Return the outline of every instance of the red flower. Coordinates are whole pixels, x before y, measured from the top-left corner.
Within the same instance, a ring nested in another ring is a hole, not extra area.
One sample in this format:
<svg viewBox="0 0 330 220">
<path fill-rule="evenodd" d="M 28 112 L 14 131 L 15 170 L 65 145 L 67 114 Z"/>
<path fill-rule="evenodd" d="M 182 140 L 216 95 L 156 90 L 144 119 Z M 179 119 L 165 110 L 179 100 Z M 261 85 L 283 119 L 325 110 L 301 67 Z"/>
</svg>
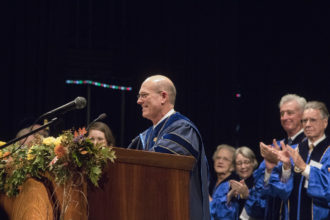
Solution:
<svg viewBox="0 0 330 220">
<path fill-rule="evenodd" d="M 79 128 L 78 131 L 74 131 L 74 136 L 76 139 L 76 137 L 85 135 L 87 132 L 84 126 L 83 128 Z"/>
<path fill-rule="evenodd" d="M 79 128 L 78 130 L 80 135 L 85 135 L 87 132 L 84 126 L 83 128 Z"/>
<path fill-rule="evenodd" d="M 55 155 L 59 158 L 61 158 L 67 154 L 66 148 L 65 147 L 61 145 L 57 145 L 54 149 Z"/>
</svg>

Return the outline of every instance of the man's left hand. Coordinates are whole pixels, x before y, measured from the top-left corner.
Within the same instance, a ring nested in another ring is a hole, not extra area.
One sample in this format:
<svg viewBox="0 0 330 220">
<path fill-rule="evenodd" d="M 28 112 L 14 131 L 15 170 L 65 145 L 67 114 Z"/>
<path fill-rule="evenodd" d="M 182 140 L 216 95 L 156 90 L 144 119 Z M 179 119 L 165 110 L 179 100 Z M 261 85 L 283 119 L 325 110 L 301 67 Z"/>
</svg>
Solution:
<svg viewBox="0 0 330 220">
<path fill-rule="evenodd" d="M 291 146 L 287 145 L 286 144 L 286 149 L 288 152 L 294 163 L 296 167 L 300 169 L 302 171 L 304 171 L 306 167 L 306 164 L 300 155 L 298 151 L 298 148 L 294 149 Z"/>
<path fill-rule="evenodd" d="M 275 164 L 279 163 L 278 162 L 277 156 L 275 152 L 273 152 L 277 150 L 277 149 L 272 147 L 269 145 L 267 145 L 262 142 L 260 142 L 260 152 L 262 157 L 269 162 Z"/>
</svg>

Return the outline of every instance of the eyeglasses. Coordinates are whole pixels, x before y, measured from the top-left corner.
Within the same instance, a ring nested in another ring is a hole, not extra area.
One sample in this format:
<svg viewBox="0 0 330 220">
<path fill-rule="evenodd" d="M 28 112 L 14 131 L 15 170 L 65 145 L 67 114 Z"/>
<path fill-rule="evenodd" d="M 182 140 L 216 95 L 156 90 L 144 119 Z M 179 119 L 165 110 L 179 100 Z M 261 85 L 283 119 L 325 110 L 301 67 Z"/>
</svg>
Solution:
<svg viewBox="0 0 330 220">
<path fill-rule="evenodd" d="M 150 93 L 149 93 L 142 93 L 137 95 L 137 99 L 141 99 L 139 98 L 143 99 L 147 98 L 149 94 L 150 96 Z"/>
<path fill-rule="evenodd" d="M 152 93 L 141 93 L 137 95 L 137 99 L 141 99 L 139 98 L 144 99 L 145 99 Z M 162 93 L 162 91 L 157 91 L 159 92 L 153 92 L 157 94 L 159 93 Z"/>
<path fill-rule="evenodd" d="M 307 125 L 308 120 L 311 124 L 315 124 L 318 120 L 322 120 L 321 119 L 309 118 L 305 118 L 307 119 L 303 119 L 302 118 L 301 123 L 305 125 L 306 123 Z"/>
<path fill-rule="evenodd" d="M 226 157 L 216 157 L 215 160 L 222 160 L 226 162 L 230 162 L 230 163 L 233 161 Z"/>
<path fill-rule="evenodd" d="M 234 163 L 238 166 L 242 166 L 243 164 L 248 165 L 252 164 L 251 163 L 251 161 L 247 160 L 245 161 L 241 161 Z"/>
</svg>

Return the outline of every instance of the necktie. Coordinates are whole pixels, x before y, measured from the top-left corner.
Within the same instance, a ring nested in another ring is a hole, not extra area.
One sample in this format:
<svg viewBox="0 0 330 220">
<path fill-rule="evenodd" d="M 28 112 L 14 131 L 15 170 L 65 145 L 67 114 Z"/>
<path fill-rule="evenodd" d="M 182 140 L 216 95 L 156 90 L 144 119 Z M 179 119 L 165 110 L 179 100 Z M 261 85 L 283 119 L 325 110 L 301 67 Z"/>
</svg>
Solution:
<svg viewBox="0 0 330 220">
<path fill-rule="evenodd" d="M 291 138 L 288 138 L 288 143 L 286 144 L 291 145 L 292 145 L 292 141 L 293 142 Z"/>
<path fill-rule="evenodd" d="M 310 154 L 313 150 L 314 149 L 314 145 L 312 144 L 310 144 L 309 147 L 309 152 Z"/>
</svg>

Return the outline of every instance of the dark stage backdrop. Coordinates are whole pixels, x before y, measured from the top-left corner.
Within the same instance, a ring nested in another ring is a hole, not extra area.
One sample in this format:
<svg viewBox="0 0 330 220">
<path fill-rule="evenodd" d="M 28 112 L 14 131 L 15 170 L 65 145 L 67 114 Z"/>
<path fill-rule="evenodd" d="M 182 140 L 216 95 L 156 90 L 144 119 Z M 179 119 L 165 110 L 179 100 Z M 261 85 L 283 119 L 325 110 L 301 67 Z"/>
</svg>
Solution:
<svg viewBox="0 0 330 220">
<path fill-rule="evenodd" d="M 258 142 L 263 141 L 270 143 L 273 137 L 280 138 L 284 135 L 279 122 L 278 103 L 281 96 L 287 93 L 296 93 L 305 97 L 309 100 L 322 100 L 330 106 L 329 85 L 329 26 L 330 10 L 328 4 L 308 1 L 286 2 L 239 1 L 163 0 L 88 0 L 26 0 L 18 1 L 12 0 L 1 3 L 2 24 L 1 75 L 1 99 L 0 140 L 7 141 L 13 138 L 18 130 L 32 123 L 39 115 L 73 100 L 77 96 L 87 97 L 87 86 L 78 85 L 65 85 L 65 79 L 88 79 L 115 85 L 133 86 L 132 92 L 124 92 L 96 87 L 91 87 L 91 120 L 104 112 L 109 116 L 105 121 L 112 129 L 117 139 L 118 145 L 125 147 L 141 131 L 149 126 L 150 122 L 142 118 L 140 108 L 135 102 L 139 87 L 144 78 L 151 74 L 160 73 L 168 76 L 175 82 L 178 92 L 176 110 L 188 116 L 197 126 L 202 134 L 209 159 L 218 144 L 224 143 L 231 144 L 236 147 L 244 145 L 251 147 L 259 157 Z M 64 129 L 86 126 L 86 109 L 78 111 L 72 111 L 65 114 L 53 129 L 54 133 Z M 124 100 L 125 112 L 120 111 Z"/>
</svg>

